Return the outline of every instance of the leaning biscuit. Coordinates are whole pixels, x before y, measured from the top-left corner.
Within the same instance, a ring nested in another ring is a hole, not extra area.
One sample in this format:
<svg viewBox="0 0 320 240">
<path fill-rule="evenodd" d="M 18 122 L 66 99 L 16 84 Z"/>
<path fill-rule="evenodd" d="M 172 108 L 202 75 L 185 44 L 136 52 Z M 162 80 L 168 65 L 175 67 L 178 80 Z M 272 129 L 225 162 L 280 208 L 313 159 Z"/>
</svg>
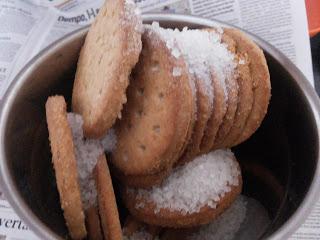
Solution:
<svg viewBox="0 0 320 240">
<path fill-rule="evenodd" d="M 85 224 L 85 218 L 81 198 L 80 187 L 78 181 L 78 173 L 72 134 L 67 118 L 66 105 L 64 98 L 61 96 L 55 96 L 53 97 L 49 97 L 46 103 L 46 116 L 48 127 L 52 155 L 52 159 L 55 171 L 57 185 L 60 197 L 61 206 L 64 212 L 64 216 L 70 235 L 74 239 L 81 239 L 85 238 L 87 234 Z"/>
<path fill-rule="evenodd" d="M 115 168 L 124 175 L 138 176 L 143 175 L 153 175 L 170 168 L 174 162 L 178 159 L 182 149 L 188 140 L 190 127 L 194 121 L 195 99 L 187 67 L 183 58 L 174 53 L 179 50 L 177 46 L 168 47 L 166 36 L 163 36 L 161 32 L 154 29 L 150 26 L 147 26 L 142 38 L 143 42 L 143 50 L 138 64 L 133 73 L 133 78 L 127 92 L 128 102 L 125 106 L 123 113 L 123 117 L 116 126 L 117 136 L 117 146 L 112 155 L 111 161 Z"/>
<path fill-rule="evenodd" d="M 105 239 L 112 240 L 118 240 L 122 239 L 122 232 L 121 227 L 117 205 L 112 183 L 112 181 L 106 159 L 103 153 L 99 158 L 97 164 L 95 168 L 95 173 L 96 181 L 98 196 L 98 200 L 99 210 L 104 237 Z"/>
<path fill-rule="evenodd" d="M 250 66 L 250 60 L 247 53 L 242 49 L 242 43 L 237 39 L 233 39 L 236 41 L 237 67 L 237 80 L 239 88 L 239 93 L 238 95 L 239 99 L 234 121 L 231 129 L 221 145 L 221 146 L 226 147 L 233 147 L 234 145 L 233 143 L 237 140 L 241 133 L 246 123 L 246 121 L 251 111 L 253 102 L 253 90 L 252 77 L 250 71 L 249 64 Z M 238 31 L 233 33 L 238 35 Z M 225 34 L 226 36 L 230 36 L 226 33 Z"/>
<path fill-rule="evenodd" d="M 236 63 L 233 58 L 234 66 L 233 73 L 226 77 L 226 83 L 228 95 L 227 106 L 227 110 L 221 125 L 220 126 L 215 139 L 214 144 L 212 148 L 215 149 L 224 148 L 223 144 L 222 144 L 226 137 L 232 127 L 234 120 L 238 104 L 238 100 L 239 88 L 237 80 Z M 236 45 L 234 40 L 225 34 L 223 34 L 222 37 L 222 43 L 226 44 L 230 53 L 234 56 L 235 52 L 235 47 Z"/>
<path fill-rule="evenodd" d="M 85 211 L 85 216 L 86 226 L 88 233 L 89 239 L 92 240 L 103 240 L 102 229 L 101 231 L 100 223 L 100 219 L 99 215 L 98 208 L 94 206 L 91 207 Z"/>
<path fill-rule="evenodd" d="M 132 69 L 138 60 L 141 49 L 141 41 L 142 23 L 141 16 L 137 14 L 134 2 L 125 0 L 107 0 L 101 8 L 97 17 L 90 28 L 80 54 L 74 85 L 72 99 L 72 105 L 73 111 L 83 116 L 84 120 L 84 132 L 86 137 L 97 138 L 102 137 L 113 124 L 117 117 L 121 116 L 122 105 L 126 102 L 125 92 L 129 82 L 128 79 Z"/>
<path fill-rule="evenodd" d="M 164 227 L 184 228 L 202 225 L 211 221 L 220 215 L 236 198 L 240 194 L 242 187 L 242 180 L 239 166 L 230 150 L 218 150 L 201 156 L 183 166 L 176 169 L 173 172 L 159 187 L 154 187 L 150 190 L 127 188 L 123 191 L 123 200 L 130 213 L 139 220 L 149 224 Z"/>
<path fill-rule="evenodd" d="M 224 31 L 235 40 L 238 44 L 238 49 L 241 49 L 241 52 L 247 53 L 249 61 L 249 66 L 252 79 L 253 83 L 253 95 L 254 97 L 253 102 L 252 109 L 246 121 L 245 125 L 241 134 L 236 141 L 233 142 L 233 146 L 234 146 L 244 141 L 250 137 L 257 129 L 259 127 L 267 112 L 268 106 L 271 96 L 271 90 L 270 77 L 268 68 L 266 60 L 262 50 L 244 33 L 236 29 L 225 29 Z"/>
<path fill-rule="evenodd" d="M 228 93 L 227 93 L 224 79 L 223 79 L 212 71 L 212 77 L 214 96 L 213 110 L 211 115 L 207 123 L 207 124 L 200 146 L 200 152 L 202 153 L 206 153 L 210 151 L 213 147 L 216 137 L 218 131 L 220 126 L 222 123 L 227 110 L 227 107 Z"/>
</svg>

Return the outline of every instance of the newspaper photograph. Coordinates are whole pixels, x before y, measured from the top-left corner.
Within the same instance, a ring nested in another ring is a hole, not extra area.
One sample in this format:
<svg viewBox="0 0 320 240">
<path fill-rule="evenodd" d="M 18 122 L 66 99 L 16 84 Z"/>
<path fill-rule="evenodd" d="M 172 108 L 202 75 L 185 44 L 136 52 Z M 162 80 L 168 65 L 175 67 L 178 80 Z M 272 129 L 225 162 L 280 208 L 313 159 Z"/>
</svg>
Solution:
<svg viewBox="0 0 320 240">
<path fill-rule="evenodd" d="M 167 13 L 190 14 L 210 19 L 216 19 L 237 26 L 255 34 L 283 52 L 304 74 L 310 82 L 314 85 L 308 27 L 305 4 L 302 0 L 255 1 L 250 0 L 134 0 L 143 13 Z M 104 0 L 0 0 L 0 99 L 2 98 L 9 85 L 25 64 L 43 49 L 66 34 L 92 23 L 97 14 Z M 5 199 L 0 187 L 0 240 L 38 239 L 32 232 L 18 217 Z M 309 218 L 290 239 L 320 239 L 320 201 Z"/>
</svg>

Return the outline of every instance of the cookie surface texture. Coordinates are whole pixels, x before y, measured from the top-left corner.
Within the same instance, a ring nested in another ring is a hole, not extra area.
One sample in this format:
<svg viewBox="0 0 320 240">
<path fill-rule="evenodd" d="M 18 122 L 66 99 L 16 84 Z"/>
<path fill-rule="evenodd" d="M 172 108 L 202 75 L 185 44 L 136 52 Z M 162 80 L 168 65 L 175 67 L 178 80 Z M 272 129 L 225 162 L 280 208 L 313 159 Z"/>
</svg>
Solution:
<svg viewBox="0 0 320 240">
<path fill-rule="evenodd" d="M 253 95 L 254 97 L 253 102 L 252 109 L 248 117 L 245 125 L 241 134 L 238 138 L 232 145 L 236 145 L 246 140 L 257 130 L 265 116 L 267 112 L 268 107 L 271 96 L 271 88 L 270 77 L 266 59 L 263 52 L 258 45 L 253 42 L 246 34 L 238 30 L 234 29 L 225 29 L 225 32 L 229 35 L 239 43 L 239 47 L 242 51 L 247 53 L 249 60 L 249 66 L 253 83 Z"/>
<path fill-rule="evenodd" d="M 105 155 L 104 154 L 99 157 L 97 164 L 95 168 L 95 175 L 98 194 L 98 200 L 99 210 L 102 228 L 105 239 L 112 240 L 122 240 L 122 232 L 121 227 L 117 205 L 111 178 Z"/>
<path fill-rule="evenodd" d="M 85 238 L 87 234 L 85 224 L 85 218 L 81 198 L 80 188 L 78 180 L 78 173 L 73 141 L 72 134 L 67 118 L 66 105 L 64 98 L 61 96 L 56 96 L 52 97 L 49 97 L 46 103 L 46 116 L 49 133 L 50 144 L 51 148 L 53 165 L 54 165 L 57 187 L 59 192 L 61 205 L 66 222 L 70 235 L 74 239 L 81 239 Z"/>
<path fill-rule="evenodd" d="M 73 111 L 83 116 L 84 122 L 84 132 L 86 137 L 95 138 L 102 137 L 113 124 L 117 118 L 121 116 L 121 109 L 126 100 L 125 92 L 129 82 L 129 76 L 133 67 L 137 63 L 142 46 L 141 42 L 142 22 L 140 15 L 138 15 L 133 2 L 124 0 L 107 0 L 100 10 L 98 15 L 94 22 L 90 28 L 80 54 L 73 90 L 72 103 Z"/>
<path fill-rule="evenodd" d="M 240 136 L 246 123 L 246 121 L 251 111 L 253 103 L 253 83 L 251 74 L 250 69 L 250 60 L 245 50 L 242 46 L 242 42 L 239 41 L 239 37 L 233 38 L 236 43 L 237 65 L 237 71 L 238 73 L 237 80 L 239 88 L 239 92 L 238 96 L 239 98 L 238 105 L 234 121 L 231 129 L 221 145 L 224 147 L 233 147 L 235 142 Z M 235 31 L 231 34 L 235 36 L 239 35 L 239 31 Z M 225 33 L 225 35 L 230 37 L 232 36 Z"/>
<path fill-rule="evenodd" d="M 123 197 L 124 203 L 132 215 L 139 220 L 149 224 L 163 227 L 184 228 L 197 226 L 205 224 L 213 220 L 225 210 L 236 198 L 240 194 L 242 187 L 242 182 L 240 169 L 238 164 L 230 151 L 219 150 L 199 157 L 181 167 L 176 168 L 166 180 L 160 185 L 147 190 L 143 189 L 126 188 L 123 192 Z"/>
<path fill-rule="evenodd" d="M 117 137 L 117 147 L 113 152 L 111 161 L 116 168 L 125 175 L 151 175 L 164 171 L 172 166 L 173 162 L 177 160 L 182 153 L 181 149 L 184 147 L 188 137 L 190 137 L 189 130 L 194 121 L 195 101 L 187 67 L 183 58 L 175 56 L 176 47 L 170 50 L 167 46 L 167 40 L 159 33 L 148 27 L 143 35 L 143 50 L 138 64 L 133 73 L 133 78 L 127 92 L 128 102 L 124 108 L 122 120 L 116 125 Z"/>
</svg>

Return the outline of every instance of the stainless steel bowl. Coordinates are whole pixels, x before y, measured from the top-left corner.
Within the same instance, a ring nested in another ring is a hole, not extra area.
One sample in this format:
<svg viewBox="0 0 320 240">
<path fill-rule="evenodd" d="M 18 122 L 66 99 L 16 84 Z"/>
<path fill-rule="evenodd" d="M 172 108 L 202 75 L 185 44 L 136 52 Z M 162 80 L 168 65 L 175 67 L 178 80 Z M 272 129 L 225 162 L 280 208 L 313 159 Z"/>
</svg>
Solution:
<svg viewBox="0 0 320 240">
<path fill-rule="evenodd" d="M 250 35 L 265 51 L 271 75 L 272 87 L 272 98 L 267 116 L 260 128 L 250 140 L 234 149 L 242 167 L 244 178 L 244 193 L 260 201 L 267 210 L 272 221 L 262 237 L 272 239 L 286 239 L 301 225 L 310 212 L 319 197 L 320 185 L 319 140 L 319 130 L 320 124 L 319 113 L 320 107 L 319 100 L 314 90 L 300 71 L 282 54 L 273 47 L 255 36 Z M 14 80 L 5 96 L 1 106 L 0 119 L 0 178 L 4 193 L 17 213 L 41 239 L 62 239 L 67 233 L 59 203 L 50 156 L 45 119 L 45 102 L 48 96 L 55 94 L 63 94 L 69 101 L 78 55 L 88 28 L 84 28 L 65 37 L 43 51 L 30 62 L 26 66 Z M 181 27 L 188 26 L 192 28 L 215 26 L 217 22 L 195 17 L 179 15 L 157 14 L 155 15 L 144 15 L 144 22 L 159 21 L 162 26 L 171 27 Z"/>
</svg>

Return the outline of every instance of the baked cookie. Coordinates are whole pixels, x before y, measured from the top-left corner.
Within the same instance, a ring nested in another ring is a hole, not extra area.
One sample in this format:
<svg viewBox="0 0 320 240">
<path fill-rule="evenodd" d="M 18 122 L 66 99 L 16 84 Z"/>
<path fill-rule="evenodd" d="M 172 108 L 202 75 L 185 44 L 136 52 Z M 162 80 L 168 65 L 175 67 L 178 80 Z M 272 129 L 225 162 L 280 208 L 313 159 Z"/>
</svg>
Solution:
<svg viewBox="0 0 320 240">
<path fill-rule="evenodd" d="M 211 43 L 215 50 L 212 54 L 215 60 L 210 65 L 211 76 L 214 87 L 214 102 L 213 111 L 208 121 L 206 129 L 200 145 L 200 152 L 206 153 L 213 149 L 215 144 L 219 143 L 223 139 L 224 135 L 232 125 L 233 118 L 236 107 L 237 95 L 238 93 L 237 84 L 234 78 L 236 66 L 234 62 L 234 42 L 229 38 L 224 35 L 222 29 L 207 29 L 209 28 L 201 30 L 217 36 L 216 38 L 212 39 Z"/>
<path fill-rule="evenodd" d="M 251 111 L 253 102 L 253 90 L 252 77 L 250 71 L 249 64 L 250 66 L 250 60 L 246 51 L 242 48 L 242 43 L 239 38 L 233 38 L 236 43 L 236 49 L 237 59 L 236 57 L 237 65 L 237 80 L 239 88 L 238 98 L 239 98 L 237 109 L 233 123 L 233 124 L 228 134 L 225 138 L 221 145 L 221 146 L 226 147 L 233 147 L 235 142 L 239 137 L 246 123 L 246 121 Z M 238 35 L 240 31 L 235 31 L 231 34 L 235 35 Z M 229 36 L 228 33 L 224 33 L 226 36 L 232 37 L 231 35 Z"/>
<path fill-rule="evenodd" d="M 122 239 L 122 232 L 121 227 L 117 205 L 112 183 L 112 181 L 106 159 L 103 153 L 99 158 L 97 164 L 95 168 L 95 174 L 98 196 L 98 203 L 102 229 L 103 229 L 104 238 L 110 240 L 118 240 Z"/>
<path fill-rule="evenodd" d="M 233 57 L 232 61 L 233 61 L 233 72 L 227 75 L 225 80 L 227 89 L 228 96 L 227 105 L 227 109 L 226 113 L 217 133 L 212 150 L 221 148 L 225 147 L 222 144 L 225 138 L 229 132 L 233 124 L 238 104 L 238 98 L 239 88 L 237 80 L 237 74 L 236 67 L 237 63 L 235 61 L 235 47 L 236 45 L 234 40 L 225 34 L 223 32 L 221 42 L 226 45 L 226 46 Z"/>
<path fill-rule="evenodd" d="M 123 191 L 123 197 L 124 203 L 129 210 L 131 214 L 139 220 L 149 224 L 164 227 L 168 227 L 181 228 L 197 226 L 210 222 L 222 213 L 236 198 L 240 194 L 242 187 L 242 180 L 239 165 L 230 150 L 219 150 L 199 157 L 181 167 L 176 168 L 166 180 L 161 185 L 148 190 L 141 189 L 127 188 Z"/>
<path fill-rule="evenodd" d="M 200 152 L 203 153 L 208 153 L 213 147 L 217 133 L 227 111 L 227 102 L 228 96 L 224 79 L 221 79 L 218 75 L 214 73 L 214 70 L 212 70 L 212 76 L 214 95 L 213 111 L 207 123 L 207 124 L 200 146 Z"/>
<path fill-rule="evenodd" d="M 265 116 L 267 112 L 268 107 L 271 96 L 271 90 L 270 77 L 268 68 L 267 63 L 263 51 L 244 33 L 239 30 L 235 29 L 227 29 L 227 28 L 223 30 L 230 36 L 238 43 L 239 43 L 238 48 L 242 52 L 247 54 L 249 61 L 249 66 L 252 79 L 253 83 L 253 102 L 252 109 L 246 121 L 245 125 L 241 134 L 236 141 L 234 141 L 232 145 L 234 146 L 246 140 L 257 130 Z"/>
<path fill-rule="evenodd" d="M 180 157 L 183 148 L 188 140 L 190 129 L 194 122 L 195 100 L 193 85 L 187 67 L 183 58 L 176 53 L 180 51 L 177 46 L 173 45 L 169 48 L 172 39 L 163 34 L 150 26 L 145 26 L 145 31 L 142 37 L 143 45 L 142 55 L 132 75 L 133 79 L 127 91 L 128 103 L 124 106 L 123 117 L 116 125 L 117 137 L 117 148 L 113 151 L 111 161 L 115 168 L 125 176 L 129 175 L 133 176 L 150 175 L 156 174 L 170 168 L 175 161 Z"/>
<path fill-rule="evenodd" d="M 125 0 L 107 0 L 101 8 L 98 15 L 90 28 L 81 51 L 78 63 L 76 75 L 74 83 L 72 98 L 72 105 L 73 111 L 83 116 L 84 122 L 84 132 L 86 137 L 93 138 L 101 138 L 114 123 L 117 117 L 121 117 L 121 113 L 122 106 L 126 101 L 126 97 L 125 93 L 129 82 L 129 76 L 133 67 L 134 67 L 138 60 L 142 45 L 141 43 L 142 21 L 133 1 Z"/>
<path fill-rule="evenodd" d="M 49 133 L 50 144 L 51 148 L 53 165 L 54 165 L 57 187 L 59 192 L 61 205 L 64 213 L 64 217 L 71 237 L 74 239 L 82 239 L 86 237 L 87 233 L 85 225 L 85 217 L 81 197 L 80 188 L 78 180 L 78 172 L 73 140 L 71 129 L 68 122 L 66 108 L 66 104 L 64 98 L 61 96 L 55 96 L 53 97 L 49 97 L 46 103 L 46 116 Z"/>
<path fill-rule="evenodd" d="M 102 229 L 101 231 L 100 223 L 100 219 L 99 215 L 98 208 L 94 206 L 91 207 L 85 211 L 85 216 L 86 228 L 88 232 L 89 239 L 92 240 L 103 240 Z"/>
</svg>

